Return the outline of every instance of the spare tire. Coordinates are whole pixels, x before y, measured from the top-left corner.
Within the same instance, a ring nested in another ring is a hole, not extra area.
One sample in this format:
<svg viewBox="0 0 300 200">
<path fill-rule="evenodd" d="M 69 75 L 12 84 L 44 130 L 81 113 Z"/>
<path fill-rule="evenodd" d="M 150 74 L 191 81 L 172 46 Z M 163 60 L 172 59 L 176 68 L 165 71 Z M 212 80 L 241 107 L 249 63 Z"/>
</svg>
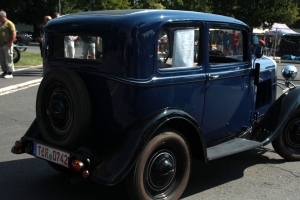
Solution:
<svg viewBox="0 0 300 200">
<path fill-rule="evenodd" d="M 41 83 L 38 90 L 36 102 L 36 112 L 37 120 L 41 135 L 44 141 L 50 144 L 62 147 L 69 149 L 73 149 L 79 146 L 88 134 L 91 120 L 91 104 L 88 91 L 81 77 L 75 72 L 65 69 L 53 69 L 46 74 Z"/>
</svg>

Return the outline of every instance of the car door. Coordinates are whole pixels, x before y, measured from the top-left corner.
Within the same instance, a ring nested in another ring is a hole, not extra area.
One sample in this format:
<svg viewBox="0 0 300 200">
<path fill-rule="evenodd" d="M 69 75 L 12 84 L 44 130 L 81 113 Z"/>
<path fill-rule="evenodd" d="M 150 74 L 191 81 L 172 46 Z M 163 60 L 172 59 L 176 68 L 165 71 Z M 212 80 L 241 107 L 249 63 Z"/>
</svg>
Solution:
<svg viewBox="0 0 300 200">
<path fill-rule="evenodd" d="M 254 89 L 251 76 L 251 65 L 248 46 L 249 44 L 248 31 L 247 27 L 224 24 L 210 24 L 209 26 L 207 41 L 208 44 L 206 69 L 207 75 L 207 80 L 205 90 L 205 101 L 202 124 L 201 125 L 207 143 L 214 141 L 236 134 L 246 130 L 250 127 L 253 108 L 254 94 Z"/>
</svg>

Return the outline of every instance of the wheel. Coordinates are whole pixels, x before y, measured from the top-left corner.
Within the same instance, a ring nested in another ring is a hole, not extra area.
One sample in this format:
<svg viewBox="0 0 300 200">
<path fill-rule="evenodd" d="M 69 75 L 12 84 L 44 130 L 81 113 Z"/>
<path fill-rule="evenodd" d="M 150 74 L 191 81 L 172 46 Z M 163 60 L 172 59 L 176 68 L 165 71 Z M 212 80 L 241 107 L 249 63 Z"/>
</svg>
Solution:
<svg viewBox="0 0 300 200">
<path fill-rule="evenodd" d="M 297 113 L 293 114 L 287 122 L 280 134 L 272 141 L 272 145 L 275 150 L 280 156 L 289 161 L 299 161 L 300 159 L 300 112 L 295 112 Z"/>
<path fill-rule="evenodd" d="M 126 184 L 128 192 L 132 199 L 142 200 L 159 199 L 178 199 L 184 191 L 189 179 L 191 164 L 189 146 L 182 135 L 173 130 L 162 131 L 162 132 L 151 140 L 146 146 L 139 157 L 134 169 L 132 171 L 127 177 Z"/>
<path fill-rule="evenodd" d="M 47 142 L 51 144 L 69 149 L 74 149 L 84 140 L 88 133 L 91 119 L 91 105 L 89 95 L 86 87 L 82 79 L 75 72 L 60 68 L 62 69 L 53 69 L 46 74 L 41 83 L 38 90 L 36 102 L 36 111 L 37 121 L 40 129 L 41 137 Z"/>
<path fill-rule="evenodd" d="M 26 51 L 27 49 L 26 45 L 27 47 L 27 44 L 25 44 L 18 42 L 17 44 L 17 48 L 21 51 Z"/>
<path fill-rule="evenodd" d="M 17 63 L 20 59 L 20 51 L 15 47 L 13 47 L 13 63 Z"/>
</svg>

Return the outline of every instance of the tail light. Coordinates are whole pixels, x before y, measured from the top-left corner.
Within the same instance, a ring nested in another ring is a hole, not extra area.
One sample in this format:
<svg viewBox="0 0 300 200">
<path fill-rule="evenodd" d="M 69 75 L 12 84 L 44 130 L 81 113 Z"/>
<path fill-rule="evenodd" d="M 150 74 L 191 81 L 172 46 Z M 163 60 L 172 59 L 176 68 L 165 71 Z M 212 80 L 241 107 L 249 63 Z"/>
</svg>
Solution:
<svg viewBox="0 0 300 200">
<path fill-rule="evenodd" d="M 23 147 L 21 142 L 20 141 L 16 141 L 15 144 L 14 149 L 15 147 L 15 151 L 16 150 L 20 153 L 24 152 L 23 151 Z"/>
<path fill-rule="evenodd" d="M 71 168 L 74 170 L 72 171 L 79 172 L 82 168 L 83 170 L 84 165 L 83 162 L 77 160 L 73 160 L 75 161 L 72 161 Z"/>
<path fill-rule="evenodd" d="M 89 177 L 89 171 L 87 170 L 83 170 L 82 173 L 82 177 L 86 179 L 87 178 Z"/>
<path fill-rule="evenodd" d="M 87 178 L 89 177 L 89 171 L 85 169 L 83 169 L 84 167 L 84 163 L 78 160 L 73 160 L 75 161 L 72 161 L 71 167 L 73 171 L 78 172 L 82 171 L 81 172 L 82 177 L 86 179 Z"/>
</svg>

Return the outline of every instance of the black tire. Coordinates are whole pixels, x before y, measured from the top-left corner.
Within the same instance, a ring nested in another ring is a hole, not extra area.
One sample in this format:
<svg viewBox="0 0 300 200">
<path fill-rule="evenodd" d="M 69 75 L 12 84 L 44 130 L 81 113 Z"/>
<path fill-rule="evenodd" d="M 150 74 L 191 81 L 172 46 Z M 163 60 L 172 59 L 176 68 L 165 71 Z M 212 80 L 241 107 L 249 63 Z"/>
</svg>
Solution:
<svg viewBox="0 0 300 200">
<path fill-rule="evenodd" d="M 190 151 L 187 143 L 183 136 L 179 133 L 176 133 L 173 129 L 168 131 L 164 131 L 152 139 L 146 146 L 139 157 L 134 169 L 128 175 L 126 179 L 128 193 L 132 199 L 141 200 L 162 199 L 166 200 L 173 199 L 179 199 L 186 187 L 188 182 L 191 168 Z"/>
<path fill-rule="evenodd" d="M 275 151 L 282 157 L 286 160 L 289 161 L 299 161 L 300 159 L 300 112 L 298 111 L 290 117 L 283 129 L 277 137 L 272 141 L 272 145 Z"/>
<path fill-rule="evenodd" d="M 13 47 L 13 63 L 17 63 L 20 59 L 20 51 L 15 47 Z"/>
<path fill-rule="evenodd" d="M 73 149 L 77 147 L 82 143 L 89 132 L 91 117 L 91 105 L 88 91 L 83 81 L 79 76 L 79 75 L 72 71 L 64 69 L 53 69 L 46 74 L 41 83 L 38 90 L 36 104 L 36 115 L 42 138 L 48 143 L 69 149 Z"/>
</svg>

